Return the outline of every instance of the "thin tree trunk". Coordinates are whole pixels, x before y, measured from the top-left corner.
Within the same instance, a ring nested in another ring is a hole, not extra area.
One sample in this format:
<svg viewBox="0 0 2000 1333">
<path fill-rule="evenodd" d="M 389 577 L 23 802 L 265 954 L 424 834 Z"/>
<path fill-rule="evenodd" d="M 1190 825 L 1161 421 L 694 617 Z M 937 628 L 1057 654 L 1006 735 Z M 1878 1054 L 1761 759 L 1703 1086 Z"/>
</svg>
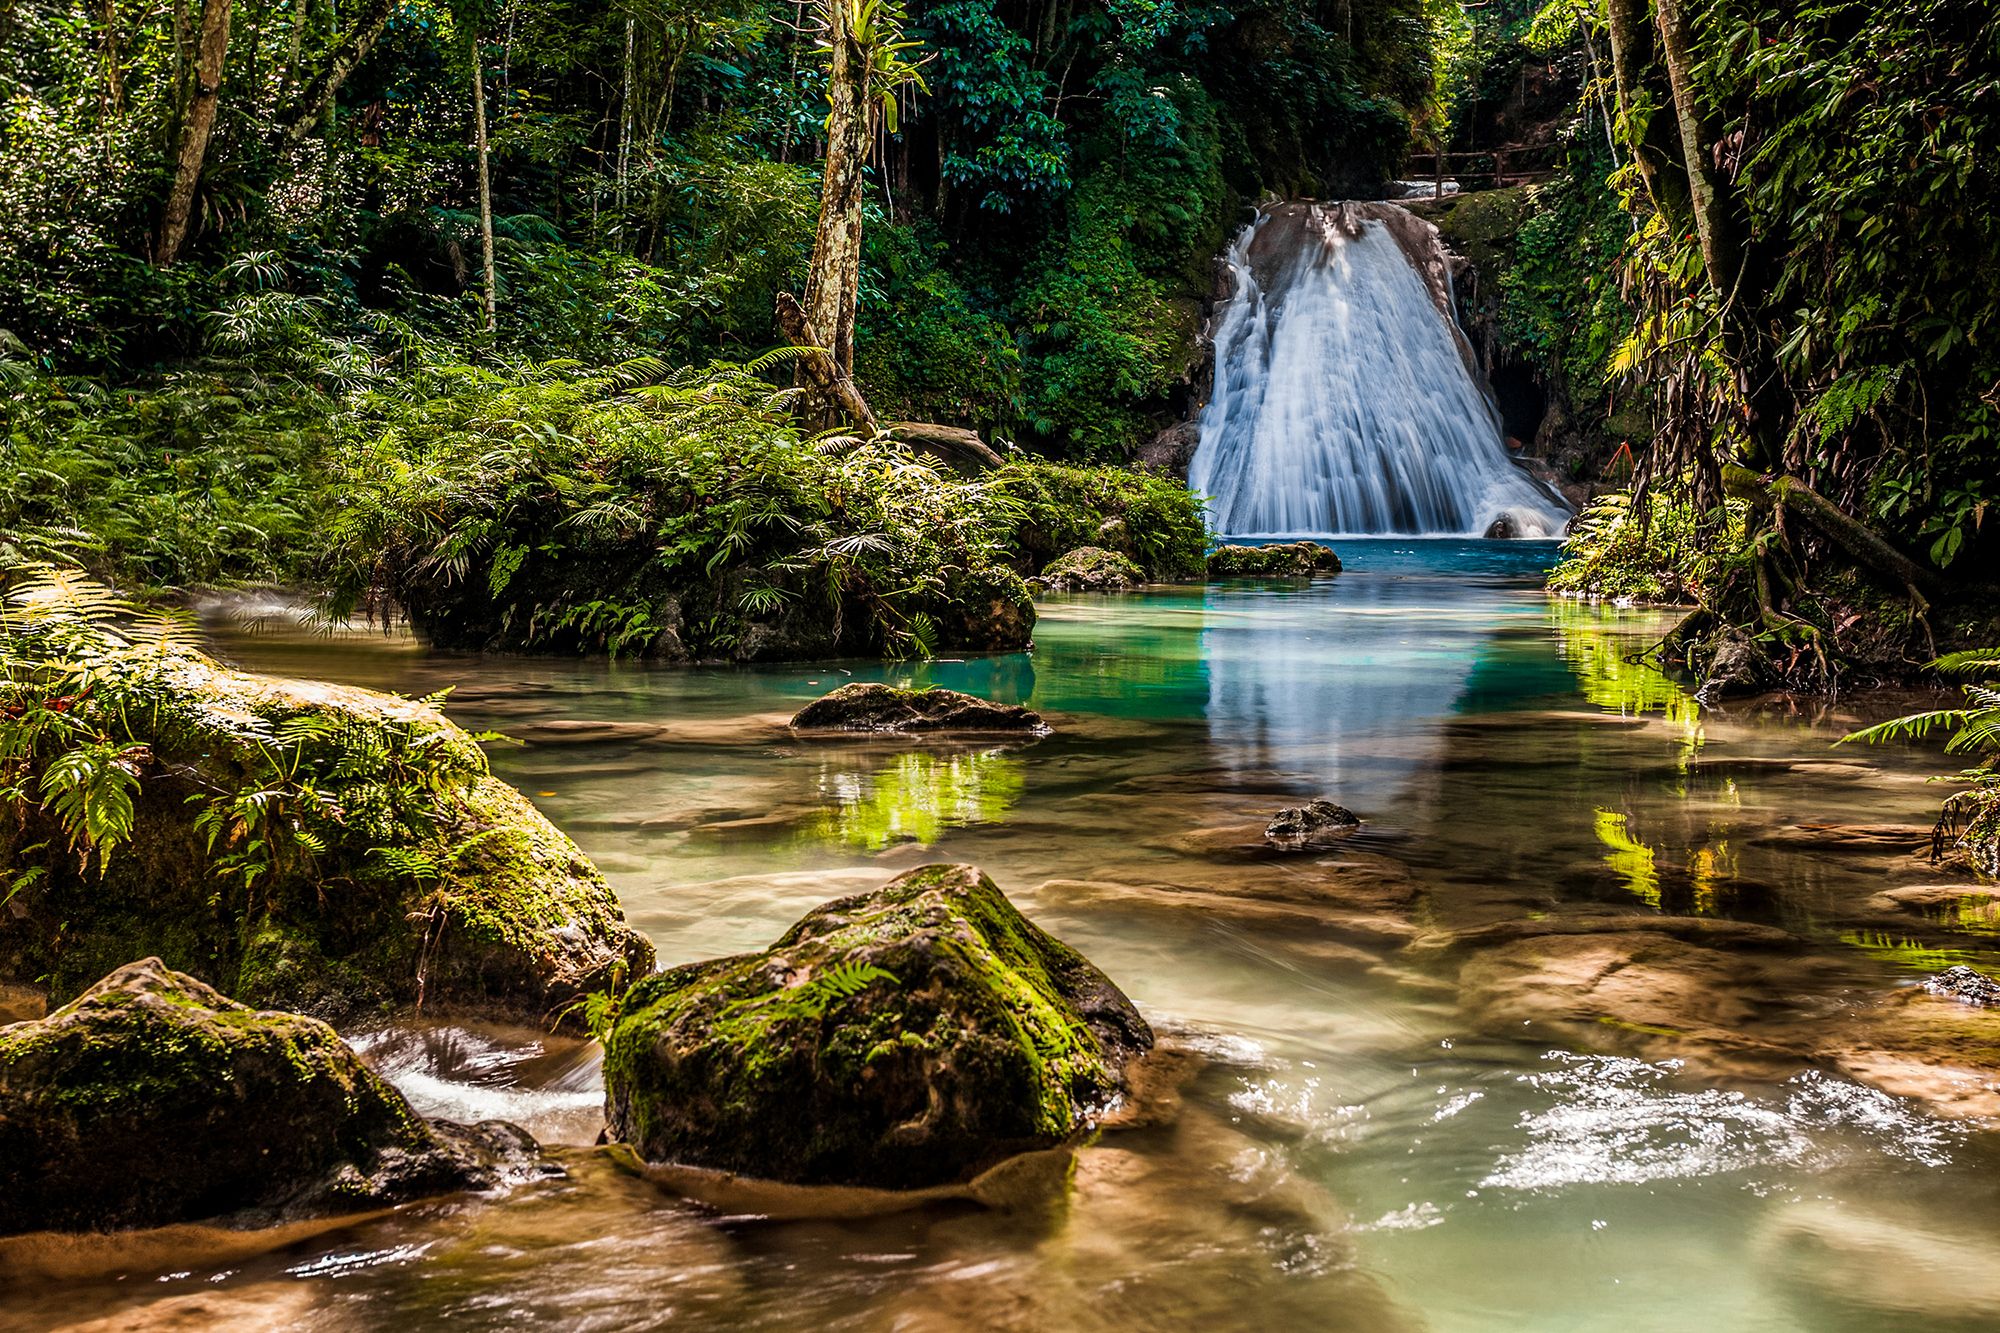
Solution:
<svg viewBox="0 0 2000 1333">
<path fill-rule="evenodd" d="M 1655 43 L 1646 0 L 1608 0 L 1608 25 L 1620 122 L 1647 194 L 1656 210 L 1676 226 L 1688 222 L 1688 194 L 1684 165 L 1673 118 L 1656 114 L 1655 92 L 1658 81 L 1654 58 Z"/>
<path fill-rule="evenodd" d="M 479 53 L 479 38 L 475 33 L 472 45 L 472 88 L 477 166 L 486 330 L 489 334 L 497 331 L 497 288 L 494 251 L 487 121 L 483 86 L 484 72 Z"/>
<path fill-rule="evenodd" d="M 1655 0 L 1661 47 L 1679 130 L 1695 225 L 1711 286 L 1726 299 L 1733 288 L 1742 259 L 1727 187 L 1715 162 L 1713 151 L 1717 136 L 1701 104 L 1693 80 L 1692 35 L 1681 0 Z"/>
<path fill-rule="evenodd" d="M 283 117 L 283 142 L 294 145 L 304 140 L 325 120 L 328 124 L 340 88 L 366 59 L 401 0 L 372 0 L 369 8 L 328 59 L 327 64 L 301 92 Z"/>
<path fill-rule="evenodd" d="M 186 238 L 194 200 L 216 116 L 229 39 L 233 0 L 204 0 L 193 93 L 182 124 L 175 174 L 161 218 L 154 258 L 157 265 L 170 265 L 176 260 Z"/>
<path fill-rule="evenodd" d="M 116 0 L 102 0 L 102 15 L 104 27 L 104 54 L 107 106 L 107 119 L 123 113 L 126 101 L 126 93 L 119 56 L 118 35 L 118 17 Z"/>
<path fill-rule="evenodd" d="M 635 127 L 632 106 L 635 75 L 635 20 L 628 17 L 625 27 L 623 82 L 620 107 L 620 134 L 616 172 L 616 197 L 621 210 L 625 205 L 632 133 Z"/>
<path fill-rule="evenodd" d="M 868 116 L 865 101 L 868 72 L 866 58 L 853 41 L 845 0 L 833 0 L 828 5 L 830 47 L 828 141 L 819 218 L 804 307 L 806 325 L 815 345 L 829 349 L 842 376 L 851 376 L 862 234 L 863 177 L 868 143 Z"/>
</svg>

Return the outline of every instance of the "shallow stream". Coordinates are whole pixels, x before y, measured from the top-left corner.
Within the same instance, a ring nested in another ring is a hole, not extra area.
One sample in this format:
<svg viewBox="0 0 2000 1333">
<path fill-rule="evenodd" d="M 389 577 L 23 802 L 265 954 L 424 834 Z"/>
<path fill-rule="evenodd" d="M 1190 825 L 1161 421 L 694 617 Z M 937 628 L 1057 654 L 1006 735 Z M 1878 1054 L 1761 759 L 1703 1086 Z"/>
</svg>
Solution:
<svg viewBox="0 0 2000 1333">
<path fill-rule="evenodd" d="M 1842 732 L 1910 700 L 1708 711 L 1633 655 L 1657 640 L 1670 616 L 1548 601 L 1539 590 L 1545 543 L 1350 541 L 1338 580 L 1226 584 L 1044 602 L 1032 653 L 957 662 L 689 669 L 429 655 L 402 639 L 222 624 L 217 648 L 248 667 L 424 694 L 450 686 L 453 717 L 516 738 L 492 762 L 591 854 L 667 964 L 762 947 L 811 906 L 933 859 L 976 862 L 1032 917 L 1088 954 L 1136 1000 L 1190 1070 L 1177 1112 L 1082 1149 L 1072 1179 L 1009 1211 L 952 1205 L 863 1220 L 778 1220 L 717 1214 L 620 1172 L 593 1149 L 601 1097 L 592 1048 L 523 1031 L 440 1023 L 351 1035 L 427 1114 L 516 1120 L 557 1147 L 569 1179 L 402 1210 L 246 1258 L 194 1234 L 130 1245 L 105 1276 L 8 1292 L 0 1316 L 27 1326 L 298 1328 L 818 1328 L 1839 1329 L 2000 1326 L 2000 1151 L 1978 1119 L 1996 1095 L 1980 1077 L 1926 1063 L 1962 1015 L 1915 984 L 1950 961 L 1994 962 L 1993 900 L 1955 891 L 1918 853 L 1939 798 L 1932 754 L 1830 747 Z M 798 741 L 781 724 L 804 701 L 860 676 L 945 685 L 1041 709 L 1056 734 L 1026 747 Z M 1272 811 L 1320 795 L 1353 808 L 1367 824 L 1343 851 L 1279 860 L 1254 849 Z"/>
</svg>

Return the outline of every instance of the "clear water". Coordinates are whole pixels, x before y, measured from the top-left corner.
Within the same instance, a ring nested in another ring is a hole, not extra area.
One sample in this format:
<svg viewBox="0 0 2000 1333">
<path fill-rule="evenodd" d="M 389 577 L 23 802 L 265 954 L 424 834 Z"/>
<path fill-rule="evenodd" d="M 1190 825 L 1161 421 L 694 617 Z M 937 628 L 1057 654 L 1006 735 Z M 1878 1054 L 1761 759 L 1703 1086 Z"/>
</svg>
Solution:
<svg viewBox="0 0 2000 1333">
<path fill-rule="evenodd" d="M 1548 602 L 1537 589 L 1544 544 L 1345 542 L 1346 574 L 1311 584 L 1249 582 L 1048 601 L 1031 654 L 900 667 L 861 663 L 714 671 L 426 655 L 404 640 L 221 630 L 221 648 L 244 664 L 421 693 L 451 685 L 454 716 L 522 739 L 493 759 L 600 863 L 666 964 L 765 945 L 810 906 L 934 858 L 978 862 L 1032 917 L 1090 954 L 1201 1067 L 1176 1117 L 1084 1148 L 1070 1188 L 1011 1212 L 953 1204 L 877 1219 L 780 1221 L 717 1214 L 615 1170 L 593 1151 L 598 1070 L 590 1047 L 506 1028 L 436 1024 L 354 1035 L 427 1113 L 515 1118 L 555 1145 L 571 1177 L 497 1199 L 445 1200 L 246 1255 L 200 1235 L 116 1241 L 94 1277 L 17 1285 L 0 1304 L 0 1324 L 23 1327 L 550 1328 L 815 1328 L 1848 1329 L 2000 1326 L 2000 1176 L 1989 1131 L 1855 1081 L 1833 1063 L 1768 1054 L 1823 1042 L 1945 958 L 1993 962 L 1993 919 L 1972 909 L 1885 926 L 1870 896 L 1938 876 L 1904 851 L 1807 845 L 1797 826 L 1926 823 L 1938 797 L 1923 753 L 1829 751 L 1842 729 L 1908 701 L 1880 700 L 1809 714 L 1772 708 L 1701 714 L 1676 683 L 1625 658 L 1659 637 L 1667 616 Z M 1660 912 L 1740 932 L 1779 927 L 1803 941 L 1774 951 L 1726 937 L 1711 951 L 1628 962 L 1615 1023 L 1522 1021 L 1520 996 L 1498 981 L 1507 928 L 1556 922 L 1603 931 Z M 781 719 L 834 684 L 861 675 L 939 683 L 1034 704 L 1058 730 L 1027 748 L 794 741 Z M 1278 861 L 1240 852 L 1276 807 L 1324 794 L 1369 821 L 1348 850 Z"/>
<path fill-rule="evenodd" d="M 1213 525 L 1223 533 L 1246 535 L 1347 533 L 1481 535 L 1504 514 L 1519 536 L 1559 535 L 1569 516 L 1508 458 L 1495 410 L 1462 354 L 1461 339 L 1433 303 L 1431 292 L 1383 221 L 1368 220 L 1351 236 L 1333 221 L 1334 209 L 1314 205 L 1300 227 L 1266 214 L 1241 232 L 1227 255 L 1235 286 L 1217 319 L 1215 391 L 1201 415 L 1199 444 L 1190 466 L 1190 486 L 1209 497 Z"/>
</svg>

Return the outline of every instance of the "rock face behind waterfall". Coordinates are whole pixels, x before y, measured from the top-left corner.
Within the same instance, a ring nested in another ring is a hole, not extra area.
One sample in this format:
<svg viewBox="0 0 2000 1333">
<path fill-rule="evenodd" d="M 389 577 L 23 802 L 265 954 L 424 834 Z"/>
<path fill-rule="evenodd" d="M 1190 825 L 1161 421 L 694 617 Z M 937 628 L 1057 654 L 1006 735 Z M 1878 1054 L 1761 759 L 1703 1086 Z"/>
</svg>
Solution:
<svg viewBox="0 0 2000 1333">
<path fill-rule="evenodd" d="M 1086 959 L 1025 920 L 983 873 L 966 865 L 934 865 L 907 872 L 878 891 L 827 903 L 806 916 L 764 953 L 674 968 L 635 985 L 606 1041 L 605 1075 L 611 1131 L 650 1161 L 700 1166 L 797 1183 L 917 1188 L 965 1180 L 1012 1154 L 1059 1145 L 1086 1129 L 1124 1094 L 1126 1062 L 1152 1045 L 1152 1032 L 1124 995 Z"/>
<path fill-rule="evenodd" d="M 0 1028 L 0 1232 L 148 1227 L 227 1216 L 239 1221 L 270 1222 L 371 1208 L 447 1192 L 487 1188 L 533 1168 L 534 1143 L 520 1130 L 499 1123 L 472 1127 L 426 1122 L 323 1023 L 295 1014 L 252 1011 L 152 958 L 120 968 L 45 1019 Z"/>
<path fill-rule="evenodd" d="M 1234 285 L 1215 327 L 1215 389 L 1200 419 L 1200 441 L 1188 473 L 1191 487 L 1209 497 L 1215 529 L 1231 535 L 1395 534 L 1482 535 L 1502 516 L 1519 536 L 1556 536 L 1568 519 L 1565 510 L 1510 459 L 1470 351 L 1449 315 L 1449 276 L 1433 227 L 1394 205 L 1286 205 L 1268 211 L 1241 234 L 1227 257 Z"/>
</svg>

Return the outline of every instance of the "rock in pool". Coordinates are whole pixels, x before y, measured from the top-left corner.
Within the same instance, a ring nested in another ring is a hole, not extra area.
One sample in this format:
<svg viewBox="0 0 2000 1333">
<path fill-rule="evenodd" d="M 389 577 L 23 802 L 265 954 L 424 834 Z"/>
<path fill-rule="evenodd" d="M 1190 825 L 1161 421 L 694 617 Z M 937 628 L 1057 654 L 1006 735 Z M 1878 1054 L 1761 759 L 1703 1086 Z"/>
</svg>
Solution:
<svg viewBox="0 0 2000 1333">
<path fill-rule="evenodd" d="M 1042 588 L 1057 591 L 1084 591 L 1099 592 L 1122 591 L 1142 582 L 1143 575 L 1138 565 L 1125 555 L 1096 546 L 1083 546 L 1075 549 L 1051 561 L 1033 583 Z"/>
<path fill-rule="evenodd" d="M 996 704 L 967 694 L 940 688 L 909 690 L 873 682 L 858 682 L 844 685 L 799 711 L 789 724 L 796 730 L 913 733 L 1008 733 L 1037 736 L 1046 735 L 1050 730 L 1037 713 L 1022 706 Z"/>
<path fill-rule="evenodd" d="M 1013 1154 L 1060 1145 L 1087 1131 L 1127 1094 L 1126 1064 L 1153 1044 L 1153 1033 L 1127 998 L 1090 962 L 1025 919 L 984 873 L 969 865 L 931 865 L 907 872 L 876 891 L 833 901 L 813 910 L 765 952 L 682 966 L 642 980 L 628 992 L 605 1042 L 607 1111 L 612 1133 L 650 1162 L 704 1167 L 789 1182 L 911 1189 L 964 1181 Z"/>
<path fill-rule="evenodd" d="M 174 652 L 123 668 L 116 682 L 78 708 L 137 742 L 131 838 L 114 856 L 77 857 L 50 810 L 27 803 L 0 819 L 0 862 L 45 869 L 0 912 L 0 981 L 39 982 L 59 1004 L 131 958 L 154 955 L 247 1003 L 335 1020 L 411 1007 L 543 1020 L 623 974 L 651 970 L 652 945 L 628 926 L 614 892 L 576 846 L 513 788 L 490 773 L 478 743 L 429 704 L 355 688 L 232 671 L 197 653 Z"/>
<path fill-rule="evenodd" d="M 1353 812 L 1331 801 L 1319 799 L 1302 806 L 1280 810 L 1266 826 L 1265 837 L 1268 842 L 1286 849 L 1303 849 L 1330 845 L 1357 829 L 1362 821 Z"/>
<path fill-rule="evenodd" d="M 1305 577 L 1322 574 L 1338 574 L 1342 568 L 1341 558 L 1330 548 L 1311 540 L 1258 546 L 1242 545 L 1223 545 L 1208 555 L 1207 572 L 1210 577 L 1249 576 L 1280 577 Z"/>
<path fill-rule="evenodd" d="M 1966 965 L 1954 965 L 1924 981 L 1924 989 L 1933 994 L 1980 1006 L 2000 1005 L 2000 982 Z"/>
<path fill-rule="evenodd" d="M 151 957 L 119 968 L 46 1018 L 0 1028 L 0 1233 L 148 1227 L 216 1218 L 254 1225 L 356 1211 L 543 1174 L 532 1138 L 500 1121 L 471 1126 L 425 1121 L 323 1022 L 294 1014 L 254 1011 Z"/>
</svg>

